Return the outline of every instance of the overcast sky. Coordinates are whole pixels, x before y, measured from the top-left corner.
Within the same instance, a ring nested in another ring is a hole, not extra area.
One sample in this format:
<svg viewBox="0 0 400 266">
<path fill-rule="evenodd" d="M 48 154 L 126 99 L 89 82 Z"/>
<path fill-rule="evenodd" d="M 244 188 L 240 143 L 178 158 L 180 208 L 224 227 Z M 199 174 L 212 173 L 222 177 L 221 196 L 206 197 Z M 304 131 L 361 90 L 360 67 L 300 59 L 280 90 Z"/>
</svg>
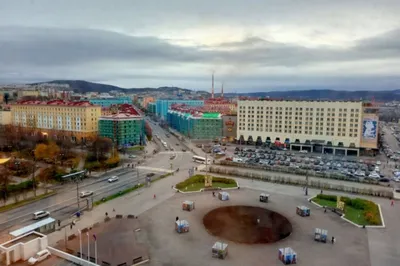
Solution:
<svg viewBox="0 0 400 266">
<path fill-rule="evenodd" d="M 224 81 L 226 91 L 265 91 L 279 89 L 329 88 L 349 90 L 367 89 L 371 90 L 400 89 L 400 0 L 178 0 L 27 0 L 0 0 L 0 83 L 18 83 L 44 81 L 56 79 L 80 79 L 126 87 L 144 87 L 175 86 L 193 89 L 211 89 L 211 72 L 215 72 L 215 86 L 219 89 Z"/>
</svg>

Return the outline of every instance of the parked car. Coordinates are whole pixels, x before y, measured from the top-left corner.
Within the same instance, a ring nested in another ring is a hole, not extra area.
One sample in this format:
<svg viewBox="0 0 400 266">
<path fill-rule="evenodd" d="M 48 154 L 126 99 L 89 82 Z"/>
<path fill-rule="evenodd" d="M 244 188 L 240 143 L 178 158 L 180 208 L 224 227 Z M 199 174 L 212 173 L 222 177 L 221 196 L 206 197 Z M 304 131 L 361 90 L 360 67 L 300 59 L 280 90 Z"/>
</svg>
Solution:
<svg viewBox="0 0 400 266">
<path fill-rule="evenodd" d="M 300 153 L 308 153 L 308 151 L 306 150 L 301 150 Z"/>
<path fill-rule="evenodd" d="M 80 192 L 80 197 L 83 198 L 93 195 L 93 191 L 84 191 Z"/>
<path fill-rule="evenodd" d="M 28 264 L 31 265 L 35 265 L 35 264 L 40 262 L 50 257 L 51 255 L 51 253 L 46 249 L 43 250 L 38 252 L 35 255 L 28 259 Z"/>
<path fill-rule="evenodd" d="M 120 179 L 116 176 L 114 176 L 108 179 L 108 183 L 112 183 L 117 181 Z"/>
<path fill-rule="evenodd" d="M 129 156 L 130 159 L 134 159 L 138 157 L 137 156 L 132 154 L 130 155 Z"/>
<path fill-rule="evenodd" d="M 49 216 L 51 214 L 47 211 L 38 211 L 34 213 L 33 214 L 33 220 L 36 220 L 44 218 Z"/>
</svg>

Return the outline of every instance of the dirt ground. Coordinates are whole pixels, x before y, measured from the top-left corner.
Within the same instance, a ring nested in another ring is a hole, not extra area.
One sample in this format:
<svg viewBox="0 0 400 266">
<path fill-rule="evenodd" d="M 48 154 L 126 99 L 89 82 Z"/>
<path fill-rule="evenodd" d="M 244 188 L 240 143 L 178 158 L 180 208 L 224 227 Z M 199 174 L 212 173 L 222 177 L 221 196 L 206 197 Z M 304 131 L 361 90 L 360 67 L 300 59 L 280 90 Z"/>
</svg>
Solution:
<svg viewBox="0 0 400 266">
<path fill-rule="evenodd" d="M 254 265 L 283 265 L 278 258 L 278 248 L 292 247 L 298 254 L 297 266 L 323 266 L 354 265 L 371 266 L 366 229 L 357 228 L 341 219 L 334 213 L 325 213 L 317 207 L 309 203 L 305 196 L 293 196 L 278 194 L 268 191 L 271 196 L 268 203 L 259 202 L 260 191 L 244 189 L 230 191 L 230 201 L 221 201 L 207 192 L 191 194 L 178 194 L 147 211 L 139 216 L 142 231 L 141 240 L 149 246 L 150 266 L 201 266 L 208 265 L 212 266 L 227 265 L 233 266 Z M 287 237 L 274 243 L 266 244 L 240 244 L 209 233 L 203 223 L 204 216 L 211 211 L 220 207 L 235 206 L 239 205 L 266 208 L 285 216 L 292 225 L 293 232 Z M 228 256 L 223 260 L 213 258 L 211 250 L 214 243 L 221 240 L 228 244 Z M 316 227 L 328 230 L 328 238 L 334 235 L 337 241 L 335 245 L 322 243 L 314 241 L 314 231 Z M 176 216 L 189 222 L 190 232 L 180 234 L 175 231 L 175 220 Z M 302 217 L 296 214 L 296 208 L 299 204 L 307 206 L 311 209 L 311 217 Z M 195 201 L 196 208 L 190 212 L 182 210 L 182 203 L 185 199 Z"/>
<path fill-rule="evenodd" d="M 204 216 L 203 221 L 204 225 L 209 233 L 215 236 L 238 243 L 250 244 L 271 243 L 281 240 L 290 235 L 292 231 L 292 227 L 289 221 L 282 215 L 264 208 L 249 206 L 227 206 L 212 210 Z"/>
</svg>

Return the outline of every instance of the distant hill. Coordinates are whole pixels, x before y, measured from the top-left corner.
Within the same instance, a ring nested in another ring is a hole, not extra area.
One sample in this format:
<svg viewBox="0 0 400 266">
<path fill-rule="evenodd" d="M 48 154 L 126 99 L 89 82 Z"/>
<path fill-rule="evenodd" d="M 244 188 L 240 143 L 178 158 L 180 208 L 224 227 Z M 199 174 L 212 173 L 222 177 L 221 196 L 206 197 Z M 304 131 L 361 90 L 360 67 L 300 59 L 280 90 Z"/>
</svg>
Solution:
<svg viewBox="0 0 400 266">
<path fill-rule="evenodd" d="M 316 89 L 314 90 L 298 90 L 278 91 L 243 93 L 224 93 L 226 97 L 244 96 L 257 97 L 268 97 L 272 98 L 295 99 L 324 100 L 372 100 L 373 98 L 377 101 L 383 101 L 400 100 L 400 90 L 370 91 L 344 91 L 324 89 Z M 189 92 L 192 90 L 175 87 L 144 88 L 123 88 L 116 86 L 98 83 L 89 82 L 81 80 L 53 80 L 55 81 L 43 82 L 44 83 L 67 84 L 76 92 L 82 93 L 89 92 L 108 92 L 112 90 L 127 92 L 143 93 L 144 92 L 158 91 L 168 93 L 180 90 L 184 92 Z M 42 84 L 40 83 L 35 83 L 31 85 Z M 204 93 L 208 93 L 206 92 L 202 91 Z"/>
<path fill-rule="evenodd" d="M 279 98 L 286 99 L 297 99 L 320 100 L 370 100 L 375 99 L 375 101 L 385 101 L 400 100 L 400 90 L 384 91 L 349 91 L 327 90 L 291 90 L 289 91 L 275 91 L 265 92 L 243 93 L 238 94 L 226 93 L 225 95 L 228 97 L 240 96 L 259 97 Z"/>
<path fill-rule="evenodd" d="M 191 90 L 174 87 L 170 87 L 148 88 L 123 88 L 116 86 L 105 84 L 91 82 L 80 80 L 55 80 L 47 82 L 41 82 L 44 83 L 63 84 L 67 84 L 76 92 L 84 93 L 89 92 L 96 92 L 105 93 L 114 90 L 116 91 L 133 92 L 139 93 L 149 91 L 156 91 L 171 92 L 180 90 L 185 92 Z M 38 85 L 42 83 L 34 83 L 30 85 Z"/>
</svg>

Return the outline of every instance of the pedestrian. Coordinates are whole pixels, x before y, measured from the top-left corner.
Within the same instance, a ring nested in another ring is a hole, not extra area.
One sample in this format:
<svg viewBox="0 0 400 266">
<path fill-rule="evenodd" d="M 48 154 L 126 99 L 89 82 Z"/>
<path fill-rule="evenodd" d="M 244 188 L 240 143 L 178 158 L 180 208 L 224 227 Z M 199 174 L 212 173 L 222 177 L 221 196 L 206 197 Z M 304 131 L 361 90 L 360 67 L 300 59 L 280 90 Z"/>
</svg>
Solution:
<svg viewBox="0 0 400 266">
<path fill-rule="evenodd" d="M 113 212 L 115 212 L 115 208 L 113 208 Z"/>
<path fill-rule="evenodd" d="M 153 197 L 153 199 L 156 199 L 156 194 L 154 194 Z"/>
<path fill-rule="evenodd" d="M 321 190 L 320 194 L 323 194 L 323 190 Z"/>
<path fill-rule="evenodd" d="M 61 221 L 60 220 L 57 221 L 58 223 L 59 228 L 61 225 Z"/>
<path fill-rule="evenodd" d="M 394 204 L 394 200 L 391 200 L 391 205 L 393 208 Z"/>
<path fill-rule="evenodd" d="M 107 213 L 106 211 L 105 216 L 108 217 L 108 212 Z"/>
<path fill-rule="evenodd" d="M 331 243 L 334 244 L 335 243 L 335 239 L 332 235 Z"/>
</svg>

